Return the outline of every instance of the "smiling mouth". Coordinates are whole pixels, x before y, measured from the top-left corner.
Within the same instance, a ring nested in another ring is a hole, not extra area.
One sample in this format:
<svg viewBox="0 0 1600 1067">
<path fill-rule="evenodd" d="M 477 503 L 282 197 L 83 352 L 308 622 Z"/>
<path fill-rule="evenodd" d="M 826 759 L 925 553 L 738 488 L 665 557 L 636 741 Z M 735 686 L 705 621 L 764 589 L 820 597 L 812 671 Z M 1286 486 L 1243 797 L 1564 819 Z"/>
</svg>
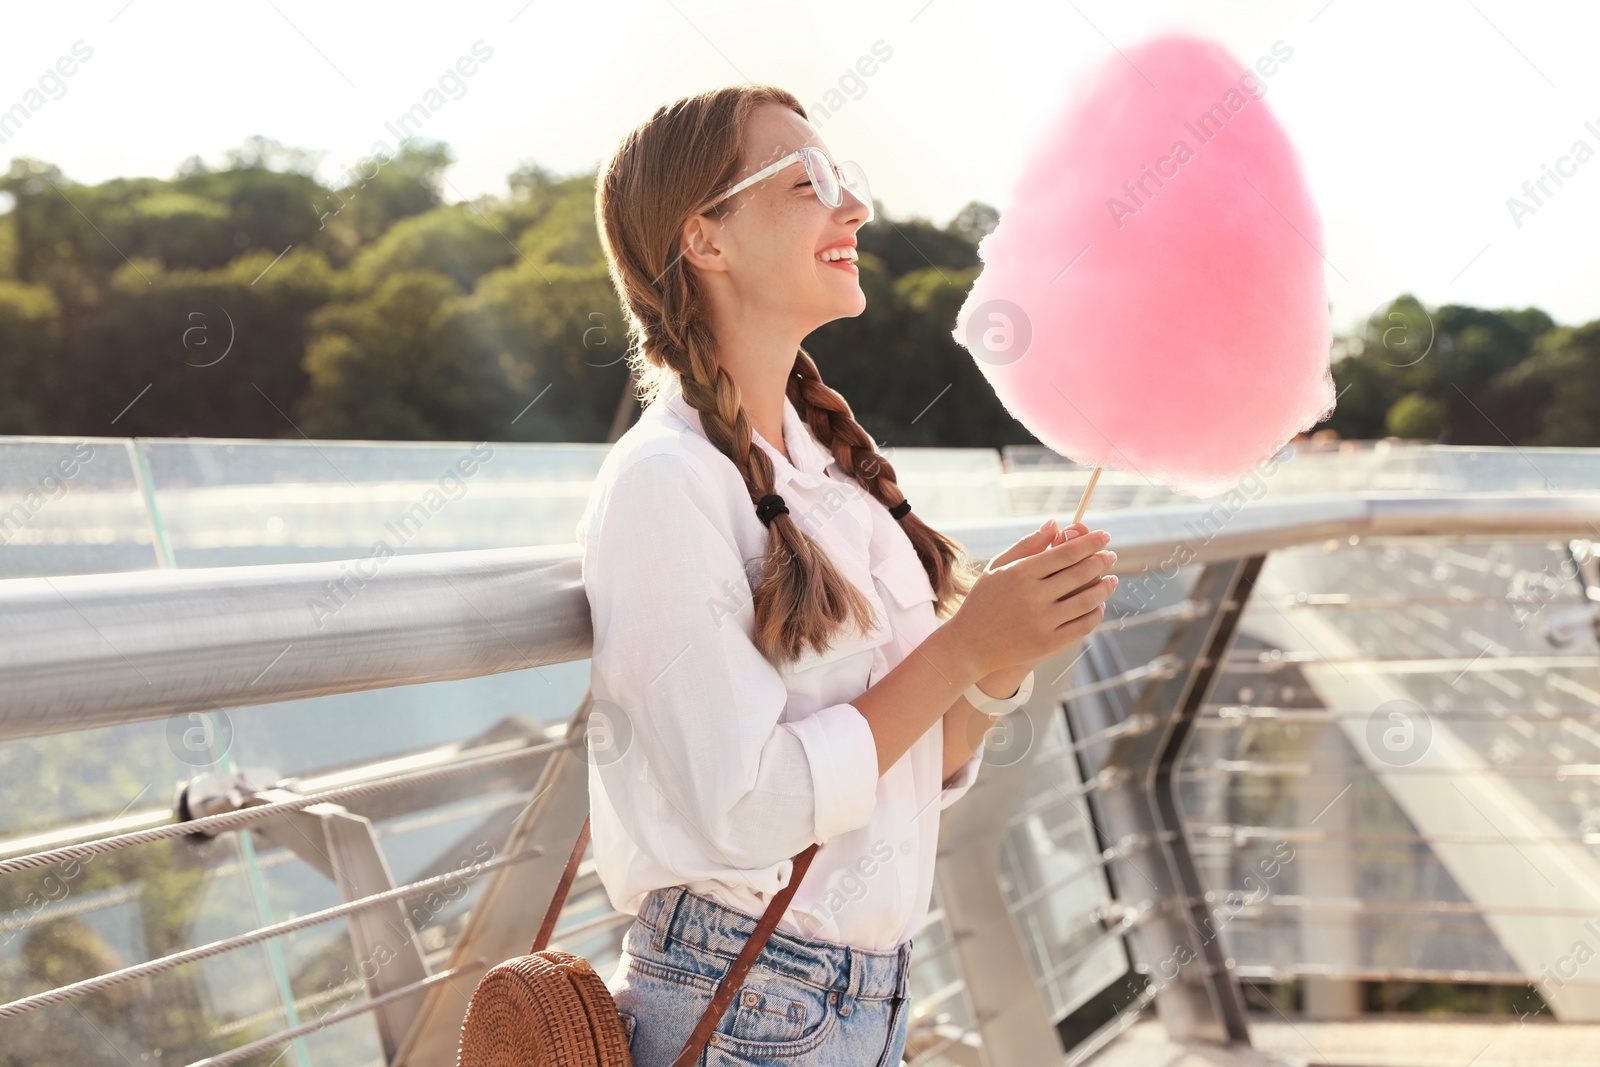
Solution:
<svg viewBox="0 0 1600 1067">
<path fill-rule="evenodd" d="M 858 268 L 856 264 L 857 253 L 855 248 L 848 246 L 837 246 L 817 254 L 816 259 L 825 264 L 852 273 L 858 273 Z"/>
</svg>

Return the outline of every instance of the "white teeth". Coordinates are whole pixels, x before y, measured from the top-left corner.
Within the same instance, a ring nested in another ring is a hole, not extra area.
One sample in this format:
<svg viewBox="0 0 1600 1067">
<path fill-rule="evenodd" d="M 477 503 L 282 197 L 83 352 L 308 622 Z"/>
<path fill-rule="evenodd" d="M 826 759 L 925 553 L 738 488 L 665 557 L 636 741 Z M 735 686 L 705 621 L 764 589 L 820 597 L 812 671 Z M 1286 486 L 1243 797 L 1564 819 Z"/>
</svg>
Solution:
<svg viewBox="0 0 1600 1067">
<path fill-rule="evenodd" d="M 819 253 L 818 257 L 824 261 L 831 262 L 842 260 L 848 260 L 854 262 L 857 258 L 856 249 L 848 246 L 831 248 Z"/>
</svg>

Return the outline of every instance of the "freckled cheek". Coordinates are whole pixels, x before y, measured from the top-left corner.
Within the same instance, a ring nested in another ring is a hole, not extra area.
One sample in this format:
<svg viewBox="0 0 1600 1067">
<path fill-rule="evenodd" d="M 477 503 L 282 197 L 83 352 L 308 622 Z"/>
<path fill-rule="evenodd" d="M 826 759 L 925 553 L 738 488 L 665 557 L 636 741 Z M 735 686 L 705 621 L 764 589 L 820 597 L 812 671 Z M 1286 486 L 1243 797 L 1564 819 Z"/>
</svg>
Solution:
<svg viewBox="0 0 1600 1067">
<path fill-rule="evenodd" d="M 804 271 L 813 267 L 819 267 L 823 265 L 816 257 L 816 249 L 822 240 L 821 235 L 807 230 L 788 235 L 783 240 L 783 246 L 787 249 L 782 258 L 797 271 Z"/>
<path fill-rule="evenodd" d="M 778 219 L 774 220 L 779 243 L 791 246 L 798 250 L 800 260 L 814 259 L 816 249 L 822 244 L 827 220 L 820 205 L 812 197 L 810 204 L 803 202 L 787 205 Z"/>
<path fill-rule="evenodd" d="M 762 272 L 768 274 L 797 276 L 825 265 L 815 259 L 817 249 L 824 239 L 823 227 L 815 212 L 801 203 L 776 206 L 759 221 L 759 226 L 751 229 L 761 248 Z"/>
</svg>

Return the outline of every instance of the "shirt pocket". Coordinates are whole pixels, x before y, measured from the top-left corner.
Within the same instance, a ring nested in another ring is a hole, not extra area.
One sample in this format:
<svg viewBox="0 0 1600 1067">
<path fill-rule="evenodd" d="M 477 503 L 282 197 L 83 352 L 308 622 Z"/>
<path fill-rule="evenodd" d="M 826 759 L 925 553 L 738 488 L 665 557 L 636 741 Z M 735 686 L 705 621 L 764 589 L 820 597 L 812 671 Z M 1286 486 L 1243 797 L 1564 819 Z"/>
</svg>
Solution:
<svg viewBox="0 0 1600 1067">
<path fill-rule="evenodd" d="M 863 634 L 851 623 L 846 623 L 833 635 L 826 648 L 820 652 L 808 645 L 804 647 L 798 657 L 783 666 L 782 671 L 792 693 L 806 690 L 810 683 L 819 682 L 824 675 L 832 678 L 837 672 L 850 673 L 848 660 L 858 658 L 861 669 L 859 673 L 864 677 L 871 664 L 870 652 L 888 642 L 893 636 L 886 608 L 876 593 L 862 590 L 875 617 L 869 632 Z"/>
<path fill-rule="evenodd" d="M 891 597 L 900 608 L 908 610 L 918 609 L 922 604 L 934 601 L 936 596 L 926 571 L 915 551 L 892 554 L 881 561 L 873 568 L 874 578 L 888 590 Z"/>
</svg>

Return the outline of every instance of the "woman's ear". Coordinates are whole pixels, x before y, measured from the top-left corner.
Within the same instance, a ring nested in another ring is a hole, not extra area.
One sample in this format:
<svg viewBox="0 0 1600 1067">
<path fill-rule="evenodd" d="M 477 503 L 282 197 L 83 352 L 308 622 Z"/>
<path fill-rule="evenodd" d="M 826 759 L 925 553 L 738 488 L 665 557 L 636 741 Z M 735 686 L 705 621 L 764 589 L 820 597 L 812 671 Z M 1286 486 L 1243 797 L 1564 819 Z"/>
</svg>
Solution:
<svg viewBox="0 0 1600 1067">
<path fill-rule="evenodd" d="M 680 255 L 700 271 L 727 271 L 727 260 L 722 244 L 722 223 L 701 213 L 687 219 L 680 235 Z"/>
</svg>

